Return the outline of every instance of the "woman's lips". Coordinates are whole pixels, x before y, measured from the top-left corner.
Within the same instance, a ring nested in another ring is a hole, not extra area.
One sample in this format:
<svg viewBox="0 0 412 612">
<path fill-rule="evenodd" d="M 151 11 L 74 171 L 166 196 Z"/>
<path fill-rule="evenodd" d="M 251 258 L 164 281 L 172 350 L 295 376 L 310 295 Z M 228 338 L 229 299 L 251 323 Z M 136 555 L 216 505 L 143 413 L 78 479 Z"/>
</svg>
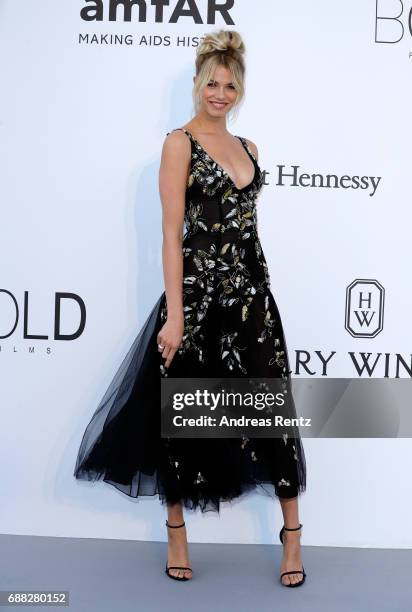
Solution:
<svg viewBox="0 0 412 612">
<path fill-rule="evenodd" d="M 215 108 L 220 109 L 224 108 L 227 104 L 228 103 L 221 103 L 210 101 L 210 105 L 211 103 Z"/>
</svg>

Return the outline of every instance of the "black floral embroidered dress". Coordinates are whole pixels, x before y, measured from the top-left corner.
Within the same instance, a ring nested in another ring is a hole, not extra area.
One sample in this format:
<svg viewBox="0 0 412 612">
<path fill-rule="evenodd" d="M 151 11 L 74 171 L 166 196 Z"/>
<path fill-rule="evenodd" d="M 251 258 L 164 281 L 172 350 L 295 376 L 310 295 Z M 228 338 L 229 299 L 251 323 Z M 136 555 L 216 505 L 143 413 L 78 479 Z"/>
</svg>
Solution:
<svg viewBox="0 0 412 612">
<path fill-rule="evenodd" d="M 245 139 L 238 136 L 254 166 L 254 177 L 248 185 L 239 189 L 225 170 L 213 160 L 188 130 L 183 129 L 190 140 L 192 153 L 186 191 L 185 230 L 183 241 L 183 302 L 185 323 L 182 343 L 167 370 L 157 347 L 157 334 L 167 318 L 166 295 L 162 293 L 125 357 L 85 431 L 78 454 L 74 474 L 76 478 L 90 480 L 102 479 L 131 497 L 158 495 L 163 504 L 181 501 L 186 508 L 220 511 L 220 501 L 229 501 L 259 486 L 264 492 L 286 498 L 294 497 L 306 489 L 306 468 L 304 452 L 300 437 L 290 438 L 285 434 L 282 438 L 160 438 L 160 377 L 252 377 L 283 378 L 290 394 L 290 368 L 280 314 L 270 288 L 268 268 L 258 235 L 256 201 L 263 184 L 263 174 Z"/>
</svg>

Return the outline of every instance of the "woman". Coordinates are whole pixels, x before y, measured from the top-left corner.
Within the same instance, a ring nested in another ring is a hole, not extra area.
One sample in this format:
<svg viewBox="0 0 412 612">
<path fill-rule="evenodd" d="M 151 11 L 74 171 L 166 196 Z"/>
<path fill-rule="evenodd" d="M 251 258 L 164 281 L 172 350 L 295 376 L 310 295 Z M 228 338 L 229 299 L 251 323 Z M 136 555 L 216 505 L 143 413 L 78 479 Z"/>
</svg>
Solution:
<svg viewBox="0 0 412 612">
<path fill-rule="evenodd" d="M 284 586 L 295 587 L 303 584 L 306 575 L 300 557 L 300 528 L 297 498 L 306 488 L 306 469 L 304 453 L 300 438 L 207 438 L 195 439 L 161 438 L 159 434 L 160 377 L 282 377 L 290 390 L 289 360 L 280 317 L 271 289 L 268 270 L 257 232 L 256 200 L 263 184 L 263 175 L 258 164 L 258 152 L 254 142 L 227 132 L 226 118 L 240 103 L 244 95 L 244 44 L 238 32 L 222 30 L 205 36 L 197 50 L 194 90 L 195 116 L 186 125 L 167 134 L 163 146 L 159 176 L 160 195 L 163 207 L 163 261 L 165 288 L 122 363 L 85 432 L 76 462 L 75 477 L 93 480 L 100 478 L 132 497 L 157 494 L 168 510 L 168 558 L 165 571 L 172 578 L 185 581 L 192 578 L 182 508 L 220 511 L 220 501 L 229 501 L 259 486 L 266 492 L 265 483 L 271 485 L 282 506 L 284 524 L 279 535 L 283 546 L 280 581 Z M 182 239 L 183 222 L 187 230 Z"/>
</svg>

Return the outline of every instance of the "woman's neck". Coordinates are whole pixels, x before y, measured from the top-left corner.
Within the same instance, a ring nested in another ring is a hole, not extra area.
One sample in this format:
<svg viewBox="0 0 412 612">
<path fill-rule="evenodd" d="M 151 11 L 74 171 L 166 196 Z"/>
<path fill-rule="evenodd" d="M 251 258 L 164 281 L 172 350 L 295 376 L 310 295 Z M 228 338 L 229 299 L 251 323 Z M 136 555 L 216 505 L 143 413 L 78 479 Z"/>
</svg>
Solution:
<svg viewBox="0 0 412 612">
<path fill-rule="evenodd" d="M 225 117 L 214 119 L 204 112 L 200 111 L 191 121 L 195 129 L 199 132 L 210 135 L 223 135 L 228 133 Z"/>
</svg>

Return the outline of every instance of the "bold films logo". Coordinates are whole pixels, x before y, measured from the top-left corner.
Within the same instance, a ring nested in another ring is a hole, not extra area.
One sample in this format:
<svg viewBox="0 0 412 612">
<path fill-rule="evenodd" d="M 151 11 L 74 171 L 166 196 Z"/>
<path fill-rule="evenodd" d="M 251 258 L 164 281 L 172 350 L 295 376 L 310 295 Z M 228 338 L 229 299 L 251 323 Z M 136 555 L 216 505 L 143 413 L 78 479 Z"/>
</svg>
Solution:
<svg viewBox="0 0 412 612">
<path fill-rule="evenodd" d="M 51 352 L 50 346 L 45 346 L 45 341 L 70 341 L 77 340 L 84 332 L 86 321 L 86 304 L 78 294 L 67 292 L 55 292 L 53 301 L 49 306 L 48 316 L 43 317 L 43 324 L 36 321 L 34 312 L 36 307 L 33 303 L 33 298 L 28 291 L 24 291 L 21 301 L 10 291 L 0 287 L 0 342 L 4 340 L 13 340 L 17 337 L 24 340 L 35 341 L 37 346 L 42 346 L 47 353 Z M 34 345 L 31 343 L 27 350 L 30 354 L 35 352 Z M 44 318 L 48 322 L 45 329 Z"/>
</svg>

